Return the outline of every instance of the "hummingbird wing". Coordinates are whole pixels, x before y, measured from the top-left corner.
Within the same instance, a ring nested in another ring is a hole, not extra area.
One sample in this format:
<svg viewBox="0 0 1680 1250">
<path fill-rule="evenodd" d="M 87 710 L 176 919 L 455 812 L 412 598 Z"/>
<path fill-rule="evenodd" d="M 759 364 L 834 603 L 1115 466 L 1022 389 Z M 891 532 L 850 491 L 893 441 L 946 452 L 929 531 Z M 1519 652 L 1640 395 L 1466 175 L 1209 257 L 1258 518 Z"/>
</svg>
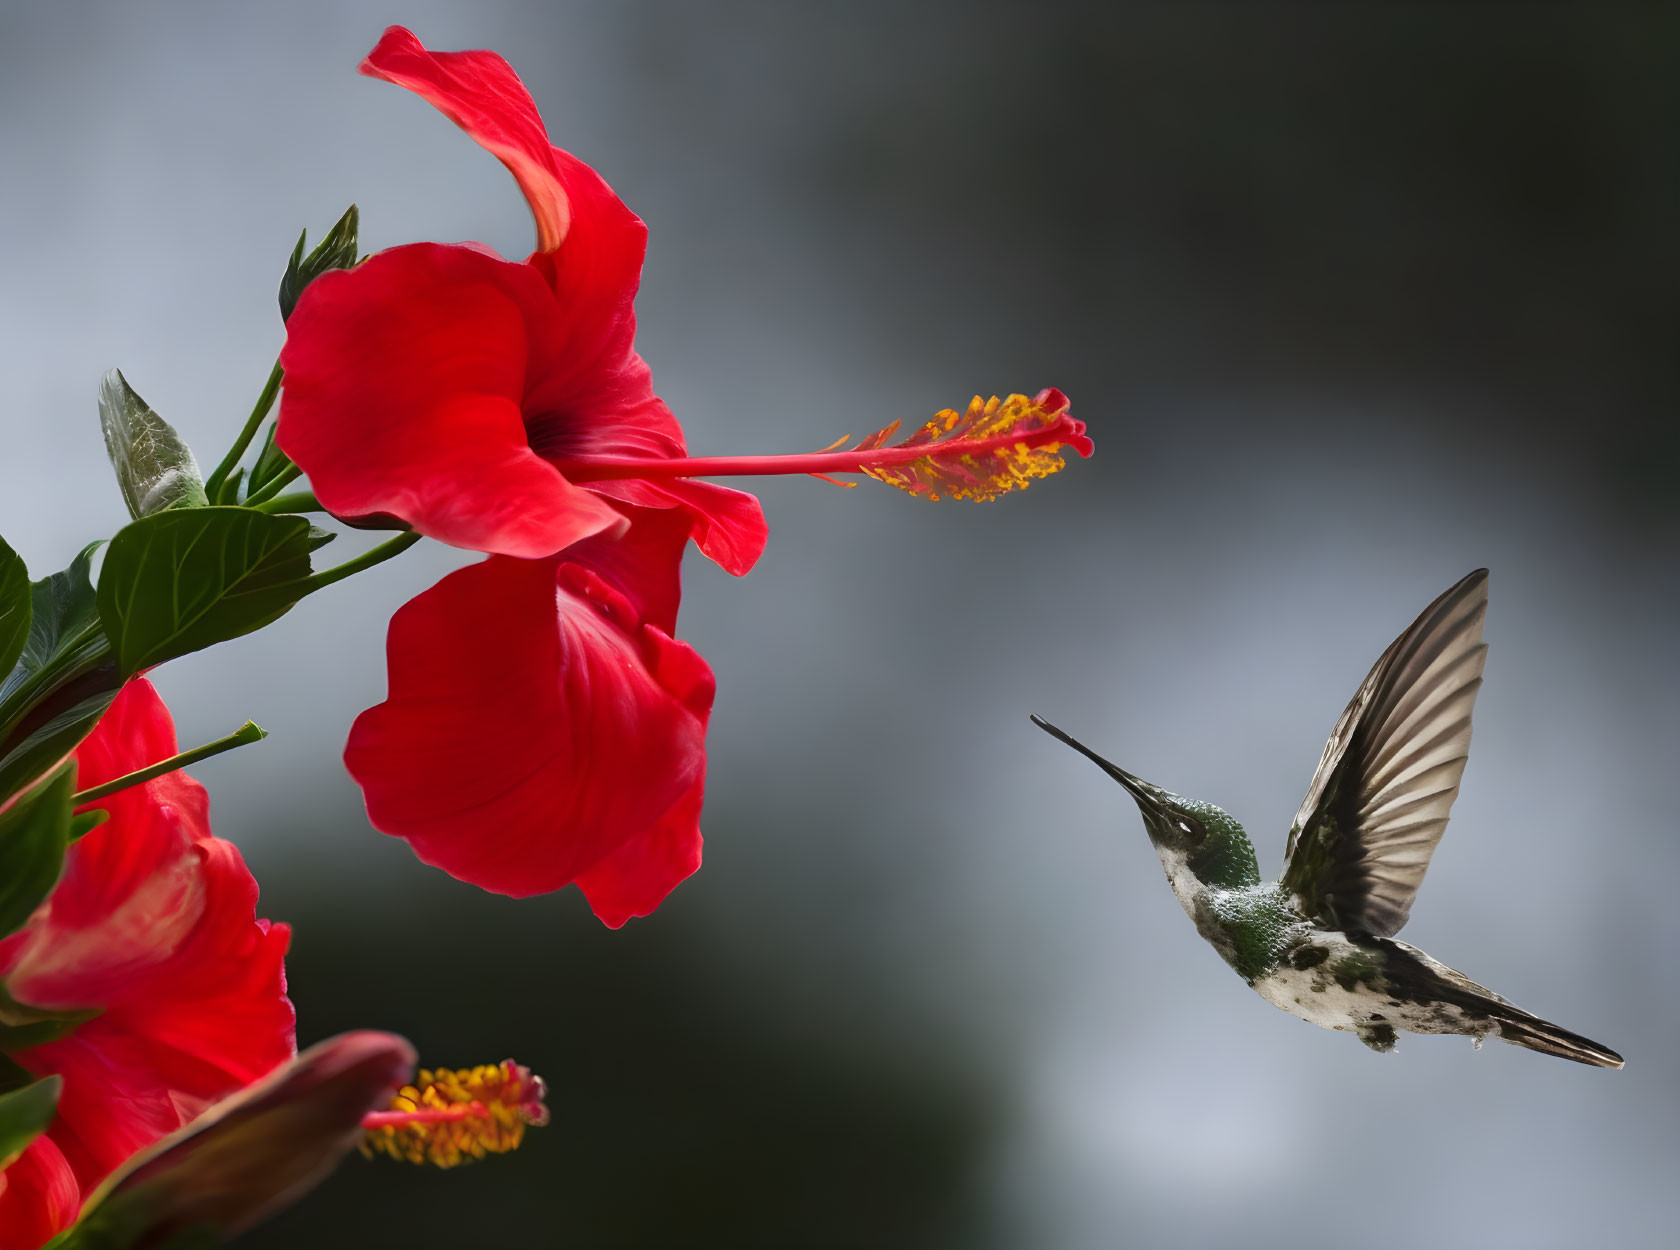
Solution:
<svg viewBox="0 0 1680 1250">
<path fill-rule="evenodd" d="M 1382 654 L 1336 723 L 1290 834 L 1282 883 L 1296 895 L 1303 912 L 1330 928 L 1385 937 L 1402 929 L 1456 798 L 1471 738 L 1471 715 L 1486 657 L 1482 633 L 1487 604 L 1487 569 L 1469 574 L 1430 605 Z"/>
</svg>

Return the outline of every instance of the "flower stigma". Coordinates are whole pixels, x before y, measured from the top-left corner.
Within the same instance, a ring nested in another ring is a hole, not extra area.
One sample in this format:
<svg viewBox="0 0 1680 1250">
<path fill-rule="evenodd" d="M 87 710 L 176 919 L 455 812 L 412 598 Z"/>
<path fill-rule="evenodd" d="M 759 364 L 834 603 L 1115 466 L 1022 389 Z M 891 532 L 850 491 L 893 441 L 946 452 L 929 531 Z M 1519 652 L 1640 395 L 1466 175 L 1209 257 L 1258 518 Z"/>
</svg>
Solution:
<svg viewBox="0 0 1680 1250">
<path fill-rule="evenodd" d="M 455 1070 L 420 1070 L 415 1084 L 402 1087 L 393 1097 L 389 1109 L 364 1116 L 361 1150 L 366 1157 L 379 1152 L 410 1163 L 448 1168 L 492 1154 L 508 1153 L 520 1146 L 527 1126 L 540 1127 L 550 1120 L 545 1102 L 546 1086 L 542 1079 L 510 1059 L 498 1064 Z"/>
</svg>

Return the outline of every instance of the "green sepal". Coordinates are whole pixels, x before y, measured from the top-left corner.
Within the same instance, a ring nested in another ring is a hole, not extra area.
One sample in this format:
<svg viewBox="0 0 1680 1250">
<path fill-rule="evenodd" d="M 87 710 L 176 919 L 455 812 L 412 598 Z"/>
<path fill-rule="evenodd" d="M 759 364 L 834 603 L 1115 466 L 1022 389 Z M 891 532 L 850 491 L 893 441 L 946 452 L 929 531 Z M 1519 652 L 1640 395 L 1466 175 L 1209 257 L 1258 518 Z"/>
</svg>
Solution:
<svg viewBox="0 0 1680 1250">
<path fill-rule="evenodd" d="M 162 662 L 256 630 L 276 620 L 309 591 L 311 527 L 302 517 L 269 515 L 246 508 L 215 506 L 156 514 L 131 523 L 111 539 L 97 587 L 97 608 L 122 675 L 131 675 Z"/>
<path fill-rule="evenodd" d="M 277 445 L 277 425 L 272 424 L 268 427 L 264 443 L 250 472 L 247 490 L 247 494 L 255 493 L 265 487 L 282 473 L 293 466 L 293 462 Z"/>
<path fill-rule="evenodd" d="M 107 809 L 96 808 L 91 810 L 73 814 L 69 834 L 69 841 L 73 842 L 78 840 L 107 821 L 111 815 Z"/>
<path fill-rule="evenodd" d="M 75 1011 L 41 1009 L 17 1002 L 0 982 L 0 1052 L 10 1053 L 60 1039 L 81 1024 L 101 1014 L 98 1008 Z"/>
<path fill-rule="evenodd" d="M 143 1246 L 145 1250 L 211 1250 L 226 1243 L 228 1237 L 211 1224 L 205 1223 L 166 1234 L 160 1240 L 151 1226 L 150 1213 L 142 1207 L 101 1207 L 47 1243 L 42 1250 L 133 1250 Z"/>
<path fill-rule="evenodd" d="M 17 664 L 29 636 L 32 613 L 32 594 L 25 563 L 10 546 L 0 539 L 0 674 L 10 674 Z"/>
<path fill-rule="evenodd" d="M 138 518 L 169 509 L 203 507 L 209 502 L 194 455 L 177 433 L 129 385 L 119 370 L 113 369 L 106 374 L 100 389 L 98 406 L 108 454 L 131 517 Z"/>
<path fill-rule="evenodd" d="M 389 1105 L 393 1092 L 413 1074 L 414 1050 L 403 1038 L 363 1031 L 326 1040 L 212 1106 L 181 1129 L 131 1156 L 84 1198 L 79 1222 L 47 1246 L 52 1250 L 198 1250 L 233 1238 L 296 1200 L 326 1176 L 338 1161 L 363 1139 L 361 1120 L 367 1112 Z"/>
<path fill-rule="evenodd" d="M 32 584 L 29 630 L 20 656 L 0 685 L 0 802 L 40 775 L 75 748 L 110 703 L 120 685 L 99 620 L 95 591 L 89 575 L 97 543 L 85 547 L 67 569 Z"/>
<path fill-rule="evenodd" d="M 357 208 L 353 203 L 329 231 L 318 246 L 305 257 L 303 250 L 306 242 L 307 230 L 301 232 L 280 285 L 278 298 L 283 320 L 289 320 L 300 296 L 308 285 L 323 274 L 335 269 L 349 269 L 357 260 L 359 215 Z"/>
<path fill-rule="evenodd" d="M 69 839 L 76 771 L 75 761 L 67 761 L 42 782 L 0 812 L 0 937 L 20 929 L 57 883 Z"/>
<path fill-rule="evenodd" d="M 0 1169 L 9 1164 L 27 1147 L 29 1143 L 49 1126 L 56 1112 L 56 1106 L 62 1086 L 62 1078 L 55 1074 L 0 1095 Z"/>
<path fill-rule="evenodd" d="M 313 552 L 320 549 L 333 541 L 339 536 L 335 533 L 312 525 L 309 530 L 309 551 Z"/>
</svg>

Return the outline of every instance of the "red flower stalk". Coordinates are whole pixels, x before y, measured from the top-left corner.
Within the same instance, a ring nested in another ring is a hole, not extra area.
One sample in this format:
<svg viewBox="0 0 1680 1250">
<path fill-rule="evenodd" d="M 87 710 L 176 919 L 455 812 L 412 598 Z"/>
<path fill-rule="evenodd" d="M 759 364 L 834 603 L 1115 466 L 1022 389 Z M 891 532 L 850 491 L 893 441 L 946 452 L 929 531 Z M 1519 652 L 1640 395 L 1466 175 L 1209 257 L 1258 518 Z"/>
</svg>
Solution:
<svg viewBox="0 0 1680 1250">
<path fill-rule="evenodd" d="M 56 1119 L 0 1177 L 0 1250 L 33 1250 L 71 1222 L 88 1191 L 134 1153 L 177 1129 L 213 1103 L 266 1073 L 294 1053 L 293 1008 L 286 996 L 283 963 L 290 930 L 255 917 L 257 887 L 235 846 L 211 835 L 204 788 L 178 771 L 125 789 L 89 806 L 106 809 L 110 818 L 70 846 L 59 884 L 23 929 L 0 942 L 0 984 L 13 1002 L 67 1018 L 90 1014 L 55 1039 L 17 1051 L 9 1058 L 35 1078 L 57 1073 L 64 1081 Z M 138 678 L 127 685 L 76 753 L 78 785 L 90 789 L 172 756 L 178 750 L 170 716 L 149 682 Z"/>
</svg>

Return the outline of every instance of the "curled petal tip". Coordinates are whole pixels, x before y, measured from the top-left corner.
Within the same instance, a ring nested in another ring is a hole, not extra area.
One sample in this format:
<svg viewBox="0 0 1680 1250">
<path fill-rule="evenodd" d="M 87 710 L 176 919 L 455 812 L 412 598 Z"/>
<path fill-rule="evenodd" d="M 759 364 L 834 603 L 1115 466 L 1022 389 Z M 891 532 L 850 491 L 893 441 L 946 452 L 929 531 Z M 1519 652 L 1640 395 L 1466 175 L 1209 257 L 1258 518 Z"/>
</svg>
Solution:
<svg viewBox="0 0 1680 1250">
<path fill-rule="evenodd" d="M 561 247 L 571 227 L 572 211 L 561 164 L 530 94 L 507 61 L 491 51 L 431 52 L 405 27 L 391 25 L 360 65 L 358 71 L 416 92 L 441 111 L 508 168 L 528 200 L 536 226 L 538 252 L 551 252 Z"/>
<path fill-rule="evenodd" d="M 1075 451 L 1083 458 L 1088 458 L 1094 453 L 1094 443 L 1086 434 L 1086 423 L 1071 417 L 1071 399 L 1057 387 L 1046 387 L 1035 396 L 1033 403 L 1044 411 L 1050 424 L 1060 426 L 1064 434 L 1064 443 Z"/>
</svg>

